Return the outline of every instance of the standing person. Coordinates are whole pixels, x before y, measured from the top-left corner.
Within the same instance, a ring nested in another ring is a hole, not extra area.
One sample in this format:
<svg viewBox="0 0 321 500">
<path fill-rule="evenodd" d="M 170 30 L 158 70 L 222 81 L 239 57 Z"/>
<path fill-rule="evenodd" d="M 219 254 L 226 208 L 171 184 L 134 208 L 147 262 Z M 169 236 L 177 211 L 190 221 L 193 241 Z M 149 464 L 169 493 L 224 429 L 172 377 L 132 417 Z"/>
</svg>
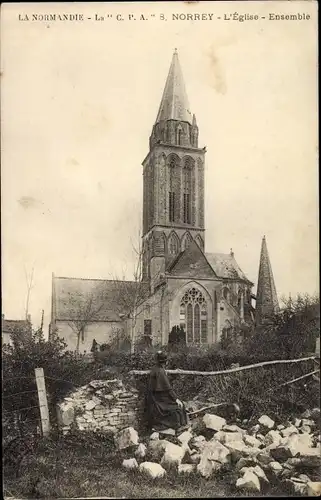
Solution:
<svg viewBox="0 0 321 500">
<path fill-rule="evenodd" d="M 166 354 L 159 350 L 156 355 L 156 365 L 151 369 L 148 388 L 147 399 L 147 410 L 149 426 L 155 430 L 161 431 L 171 428 L 179 432 L 188 428 L 188 417 L 184 405 L 177 397 L 173 390 L 165 370 L 167 359 Z"/>
</svg>

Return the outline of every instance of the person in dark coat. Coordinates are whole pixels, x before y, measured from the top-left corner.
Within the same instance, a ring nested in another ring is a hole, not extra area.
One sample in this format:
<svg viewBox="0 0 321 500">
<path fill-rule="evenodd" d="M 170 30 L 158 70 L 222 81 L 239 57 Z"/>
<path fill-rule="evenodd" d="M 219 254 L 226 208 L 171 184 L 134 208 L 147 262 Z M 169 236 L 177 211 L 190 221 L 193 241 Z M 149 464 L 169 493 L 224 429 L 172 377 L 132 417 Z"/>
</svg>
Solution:
<svg viewBox="0 0 321 500">
<path fill-rule="evenodd" d="M 173 390 L 165 370 L 165 366 L 167 361 L 167 357 L 165 353 L 159 351 L 156 356 L 156 365 L 151 369 L 147 395 L 147 410 L 149 427 L 157 431 L 165 430 L 170 428 L 178 431 L 182 431 L 188 427 L 188 417 L 183 403 L 178 398 Z"/>
</svg>

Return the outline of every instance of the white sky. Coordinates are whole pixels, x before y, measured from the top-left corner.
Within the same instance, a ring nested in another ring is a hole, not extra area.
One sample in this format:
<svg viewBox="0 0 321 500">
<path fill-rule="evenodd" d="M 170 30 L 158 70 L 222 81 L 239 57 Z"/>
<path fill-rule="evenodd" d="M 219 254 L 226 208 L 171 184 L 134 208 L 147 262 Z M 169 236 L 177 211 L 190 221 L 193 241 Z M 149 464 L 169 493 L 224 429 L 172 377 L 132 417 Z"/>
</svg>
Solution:
<svg viewBox="0 0 321 500">
<path fill-rule="evenodd" d="M 36 326 L 44 309 L 47 326 L 50 316 L 51 274 L 75 277 L 108 278 L 125 270 L 127 278 L 131 278 L 132 260 L 131 239 L 135 241 L 141 222 L 142 194 L 142 161 L 148 151 L 148 139 L 156 116 L 173 51 L 177 47 L 191 109 L 196 115 L 199 128 L 200 147 L 207 145 L 205 181 L 206 252 L 228 252 L 232 246 L 240 266 L 252 281 L 257 282 L 259 255 L 262 236 L 266 236 L 278 294 L 314 293 L 318 288 L 317 84 L 317 4 L 308 2 L 261 2 L 235 3 L 213 2 L 197 4 L 155 2 L 151 4 L 30 4 L 2 5 L 1 34 L 2 54 L 2 308 L 7 318 L 18 319 L 24 316 L 26 293 L 25 267 L 29 274 L 34 265 L 34 287 L 31 292 L 30 312 Z M 217 16 L 236 11 L 266 15 L 270 12 L 306 12 L 313 17 L 308 21 L 272 21 L 240 22 L 219 20 L 195 22 L 169 20 L 172 13 L 212 13 Z M 121 13 L 125 21 L 85 22 L 19 22 L 18 13 L 77 12 L 89 16 Z M 128 13 L 156 16 L 145 21 L 128 21 Z M 168 22 L 159 21 L 159 13 L 165 13 Z"/>
</svg>

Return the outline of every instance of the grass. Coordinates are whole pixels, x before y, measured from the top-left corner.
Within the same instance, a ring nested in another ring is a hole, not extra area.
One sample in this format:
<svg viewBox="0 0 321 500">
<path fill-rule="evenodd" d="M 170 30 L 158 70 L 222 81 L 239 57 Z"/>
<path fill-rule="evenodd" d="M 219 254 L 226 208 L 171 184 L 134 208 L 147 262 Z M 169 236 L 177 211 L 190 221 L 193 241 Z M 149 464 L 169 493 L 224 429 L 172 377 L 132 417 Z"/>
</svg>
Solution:
<svg viewBox="0 0 321 500">
<path fill-rule="evenodd" d="M 189 476 L 178 476 L 173 470 L 161 479 L 153 480 L 145 476 L 138 471 L 128 471 L 121 468 L 121 463 L 126 454 L 113 451 L 107 443 L 100 442 L 86 448 L 76 445 L 70 446 L 61 441 L 56 444 L 38 449 L 37 453 L 25 460 L 21 467 L 21 473 L 18 479 L 4 475 L 4 492 L 6 497 L 25 498 L 36 498 L 31 488 L 39 478 L 38 488 L 38 498 L 112 497 L 121 498 L 193 498 L 228 497 L 239 496 L 234 486 L 236 479 L 235 473 L 231 470 L 227 470 L 209 481 L 194 473 Z M 269 493 L 274 496 L 283 492 L 278 491 Z"/>
</svg>

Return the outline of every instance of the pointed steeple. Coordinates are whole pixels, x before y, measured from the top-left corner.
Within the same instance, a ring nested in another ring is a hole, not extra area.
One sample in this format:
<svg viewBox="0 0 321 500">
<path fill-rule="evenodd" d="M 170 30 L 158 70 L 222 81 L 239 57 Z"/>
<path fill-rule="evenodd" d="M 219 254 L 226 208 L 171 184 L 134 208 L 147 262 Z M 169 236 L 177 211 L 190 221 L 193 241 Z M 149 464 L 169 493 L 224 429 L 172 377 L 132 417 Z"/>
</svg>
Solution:
<svg viewBox="0 0 321 500">
<path fill-rule="evenodd" d="M 178 57 L 177 49 L 175 49 L 165 86 L 161 102 L 155 123 L 159 123 L 161 121 L 171 120 L 184 121 L 192 124 L 192 115 L 190 110 L 183 77 Z"/>
<path fill-rule="evenodd" d="M 267 248 L 266 239 L 264 235 L 262 242 L 260 260 L 256 301 L 256 324 L 261 325 L 267 317 L 278 311 L 279 307 L 275 284 L 271 265 Z"/>
</svg>

